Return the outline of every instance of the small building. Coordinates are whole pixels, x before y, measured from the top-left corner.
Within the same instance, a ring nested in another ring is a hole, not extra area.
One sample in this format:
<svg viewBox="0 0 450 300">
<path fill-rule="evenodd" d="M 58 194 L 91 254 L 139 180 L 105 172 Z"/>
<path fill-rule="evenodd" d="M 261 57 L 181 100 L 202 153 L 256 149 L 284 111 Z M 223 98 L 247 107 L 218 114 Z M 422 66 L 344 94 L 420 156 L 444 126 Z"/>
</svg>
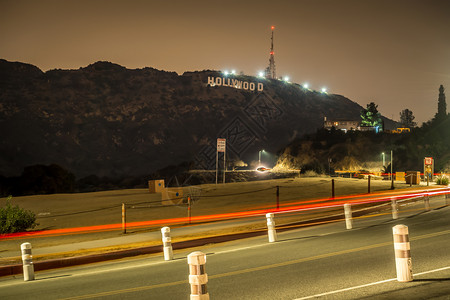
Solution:
<svg viewBox="0 0 450 300">
<path fill-rule="evenodd" d="M 351 131 L 360 130 L 360 121 L 341 119 L 327 120 L 327 117 L 324 117 L 324 128 L 330 130 L 334 127 L 335 129 L 345 131 L 343 132 Z"/>
<path fill-rule="evenodd" d="M 410 128 L 404 127 L 400 127 L 394 130 L 392 130 L 392 133 L 399 133 L 397 134 L 406 133 L 410 133 L 411 129 L 410 131 Z"/>
</svg>

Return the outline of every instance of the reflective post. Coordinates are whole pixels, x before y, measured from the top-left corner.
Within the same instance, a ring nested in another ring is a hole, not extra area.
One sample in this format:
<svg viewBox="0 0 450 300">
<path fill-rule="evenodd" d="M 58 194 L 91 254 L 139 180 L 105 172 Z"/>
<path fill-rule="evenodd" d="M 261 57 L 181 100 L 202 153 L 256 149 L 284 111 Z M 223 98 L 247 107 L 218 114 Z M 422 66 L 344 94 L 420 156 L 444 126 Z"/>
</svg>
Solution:
<svg viewBox="0 0 450 300">
<path fill-rule="evenodd" d="M 23 265 L 23 269 L 24 281 L 31 281 L 35 279 L 34 270 L 34 266 L 32 260 L 32 247 L 30 243 L 26 242 L 26 243 L 21 244 L 21 250 Z"/>
<path fill-rule="evenodd" d="M 429 198 L 428 190 L 424 198 L 425 211 L 430 211 L 430 207 Z"/>
<path fill-rule="evenodd" d="M 189 273 L 190 273 L 189 278 L 189 282 L 191 290 L 190 299 L 193 300 L 209 300 L 209 295 L 207 291 L 207 287 L 208 277 L 205 270 L 206 256 L 205 254 L 199 251 L 197 251 L 188 255 Z"/>
<path fill-rule="evenodd" d="M 268 236 L 269 242 L 276 242 L 277 240 L 276 227 L 275 229 L 274 214 L 272 213 L 267 213 L 266 216 L 267 220 Z"/>
<path fill-rule="evenodd" d="M 346 229 L 352 229 L 353 221 L 352 222 L 352 217 L 351 204 L 346 203 L 345 205 L 344 203 L 344 210 L 346 225 Z"/>
<path fill-rule="evenodd" d="M 162 228 L 161 229 L 163 245 L 164 259 L 165 260 L 172 260 L 173 258 L 173 252 L 170 233 L 170 228 L 168 227 L 164 227 Z"/>
<path fill-rule="evenodd" d="M 413 280 L 412 266 L 410 250 L 409 234 L 407 225 L 397 225 L 393 227 L 393 234 L 395 255 L 397 278 L 398 282 L 408 282 Z"/>
<path fill-rule="evenodd" d="M 398 219 L 398 204 L 396 200 L 394 199 L 391 200 L 392 214 L 392 218 L 394 219 Z"/>
</svg>

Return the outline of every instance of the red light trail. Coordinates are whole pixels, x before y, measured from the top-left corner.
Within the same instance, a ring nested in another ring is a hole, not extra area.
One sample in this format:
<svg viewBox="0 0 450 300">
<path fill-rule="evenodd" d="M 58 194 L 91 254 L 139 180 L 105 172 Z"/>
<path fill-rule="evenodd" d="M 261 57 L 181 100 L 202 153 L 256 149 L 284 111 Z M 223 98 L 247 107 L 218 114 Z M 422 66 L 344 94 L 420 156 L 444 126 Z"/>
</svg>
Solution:
<svg viewBox="0 0 450 300">
<path fill-rule="evenodd" d="M 447 188 L 437 188 L 439 189 L 426 190 L 420 189 L 404 191 L 389 192 L 385 192 L 374 194 L 361 194 L 331 198 L 326 198 L 300 201 L 287 203 L 283 204 L 279 209 L 266 207 L 245 211 L 208 215 L 194 216 L 190 217 L 191 223 L 224 220 L 265 215 L 267 212 L 282 213 L 330 208 L 343 206 L 345 203 L 356 204 L 363 204 L 390 201 L 391 199 L 400 200 L 426 196 L 433 196 L 449 194 L 450 190 Z M 0 239 L 18 239 L 49 236 L 55 236 L 109 231 L 122 230 L 122 223 L 111 224 L 81 227 L 23 232 L 0 235 Z M 147 221 L 131 222 L 126 224 L 126 228 L 137 228 L 148 227 L 165 226 L 177 224 L 187 224 L 189 221 L 189 217 L 165 219 Z"/>
</svg>

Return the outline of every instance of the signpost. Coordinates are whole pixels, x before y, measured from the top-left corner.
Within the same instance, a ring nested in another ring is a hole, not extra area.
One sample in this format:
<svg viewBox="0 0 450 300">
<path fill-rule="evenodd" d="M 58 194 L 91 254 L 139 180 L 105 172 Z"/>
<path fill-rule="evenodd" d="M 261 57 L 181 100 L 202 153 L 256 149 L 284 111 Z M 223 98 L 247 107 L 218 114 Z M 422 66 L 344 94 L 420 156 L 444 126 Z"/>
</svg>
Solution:
<svg viewBox="0 0 450 300">
<path fill-rule="evenodd" d="M 427 182 L 427 185 L 429 185 L 429 181 L 431 180 L 431 181 L 433 180 L 434 168 L 434 159 L 431 157 L 425 157 L 424 160 L 424 180 L 428 181 Z"/>
<path fill-rule="evenodd" d="M 216 161 L 216 185 L 218 182 L 218 163 L 219 157 L 218 159 L 219 152 L 223 152 L 223 157 L 224 161 L 223 168 L 223 183 L 225 183 L 225 179 L 226 163 L 226 139 L 220 138 L 218 138 L 217 141 Z"/>
</svg>

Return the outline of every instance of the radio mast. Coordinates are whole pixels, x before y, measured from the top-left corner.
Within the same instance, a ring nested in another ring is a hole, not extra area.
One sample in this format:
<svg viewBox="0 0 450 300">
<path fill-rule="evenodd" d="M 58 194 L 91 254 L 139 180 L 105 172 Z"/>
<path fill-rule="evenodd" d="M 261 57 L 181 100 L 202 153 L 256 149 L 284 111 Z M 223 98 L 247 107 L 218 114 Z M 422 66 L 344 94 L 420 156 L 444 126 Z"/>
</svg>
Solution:
<svg viewBox="0 0 450 300">
<path fill-rule="evenodd" d="M 271 46 L 269 62 L 269 66 L 266 70 L 266 78 L 274 79 L 278 78 L 276 76 L 276 72 L 274 56 L 274 28 L 276 27 L 272 26 L 271 27 Z"/>
</svg>

